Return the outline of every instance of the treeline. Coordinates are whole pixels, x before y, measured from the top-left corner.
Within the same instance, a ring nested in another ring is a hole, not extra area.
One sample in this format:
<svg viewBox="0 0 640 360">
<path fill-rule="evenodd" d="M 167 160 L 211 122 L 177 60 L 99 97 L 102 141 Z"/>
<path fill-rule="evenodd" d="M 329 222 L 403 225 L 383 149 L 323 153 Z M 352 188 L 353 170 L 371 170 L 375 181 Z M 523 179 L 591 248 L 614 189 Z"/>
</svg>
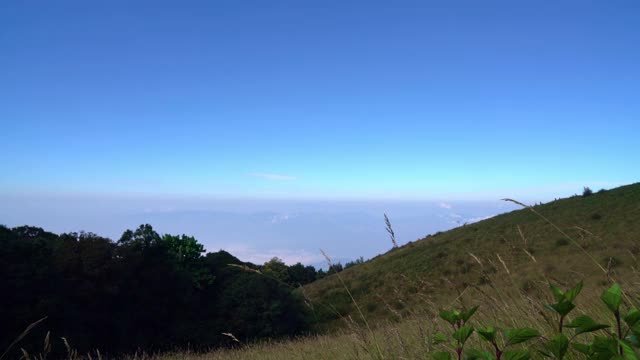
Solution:
<svg viewBox="0 0 640 360">
<path fill-rule="evenodd" d="M 305 266 L 300 263 L 294 265 L 288 266 L 279 258 L 275 257 L 263 265 L 254 268 L 261 270 L 263 274 L 271 277 L 290 286 L 295 287 L 307 284 L 343 270 L 356 265 L 364 263 L 363 256 L 355 260 L 346 262 L 343 266 L 341 262 L 332 263 L 327 271 L 321 268 L 317 270 L 312 266 Z"/>
<path fill-rule="evenodd" d="M 231 333 L 242 341 L 267 337 L 271 338 L 302 333 L 309 329 L 304 302 L 291 290 L 297 286 L 313 281 L 327 273 L 301 264 L 287 266 L 276 258 L 261 266 L 242 262 L 225 251 L 205 253 L 203 246 L 192 237 L 184 235 L 160 235 L 149 225 L 143 225 L 134 231 L 127 230 L 117 242 L 91 233 L 70 233 L 58 235 L 33 227 L 0 228 L 0 350 L 4 350 L 29 324 L 43 317 L 47 317 L 19 346 L 28 349 L 41 349 L 46 332 L 50 330 L 54 351 L 63 349 L 60 338 L 64 337 L 82 353 L 96 348 L 111 355 L 139 351 L 152 352 L 189 347 L 195 351 L 232 343 L 233 339 L 221 333 Z"/>
</svg>

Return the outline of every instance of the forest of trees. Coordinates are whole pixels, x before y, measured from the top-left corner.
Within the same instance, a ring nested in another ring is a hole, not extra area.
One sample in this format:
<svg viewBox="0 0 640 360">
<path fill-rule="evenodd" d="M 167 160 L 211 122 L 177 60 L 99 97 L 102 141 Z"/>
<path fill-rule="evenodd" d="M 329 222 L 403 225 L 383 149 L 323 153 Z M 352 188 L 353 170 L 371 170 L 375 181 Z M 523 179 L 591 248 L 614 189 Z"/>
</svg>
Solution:
<svg viewBox="0 0 640 360">
<path fill-rule="evenodd" d="M 308 329 L 307 315 L 303 300 L 292 289 L 327 275 L 324 271 L 300 264 L 289 266 L 275 258 L 261 266 L 242 262 L 225 251 L 205 253 L 203 246 L 190 236 L 159 235 L 150 225 L 141 225 L 138 229 L 125 231 L 118 242 L 87 232 L 56 235 L 39 228 L 24 226 L 10 229 L 0 225 L 0 319 L 0 349 L 4 349 L 31 323 L 43 317 L 48 317 L 21 343 L 21 347 L 41 348 L 46 332 L 51 331 L 55 351 L 63 349 L 60 337 L 66 337 L 73 347 L 81 351 L 96 349 L 112 354 L 139 351 L 151 352 L 188 347 L 196 350 L 229 344 L 231 340 L 221 333 L 230 332 L 243 341 L 267 337 L 271 338 L 302 333 Z"/>
</svg>

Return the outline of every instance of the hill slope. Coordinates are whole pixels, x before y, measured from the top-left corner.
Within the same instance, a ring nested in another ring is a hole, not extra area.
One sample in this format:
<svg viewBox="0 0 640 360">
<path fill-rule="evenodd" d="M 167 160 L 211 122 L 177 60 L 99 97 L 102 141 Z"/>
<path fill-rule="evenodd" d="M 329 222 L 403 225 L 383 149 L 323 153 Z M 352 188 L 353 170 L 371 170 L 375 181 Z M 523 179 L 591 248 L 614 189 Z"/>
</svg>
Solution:
<svg viewBox="0 0 640 360">
<path fill-rule="evenodd" d="M 582 279 L 587 283 L 602 285 L 607 277 L 598 264 L 608 271 L 611 276 L 620 277 L 626 272 L 635 271 L 637 259 L 640 255 L 640 182 L 584 197 L 576 196 L 503 214 L 483 221 L 424 238 L 388 252 L 362 264 L 347 269 L 339 274 L 368 319 L 401 318 L 422 305 L 448 303 L 460 293 L 469 288 L 482 289 L 488 287 L 499 288 L 507 282 L 526 292 L 532 291 L 539 279 L 552 279 L 560 283 Z M 358 318 L 355 307 L 338 276 L 333 275 L 304 287 L 303 292 L 314 305 L 314 311 L 320 329 L 335 328 L 338 320 L 347 316 Z M 554 225 L 548 223 L 542 216 L 548 218 Z"/>
</svg>

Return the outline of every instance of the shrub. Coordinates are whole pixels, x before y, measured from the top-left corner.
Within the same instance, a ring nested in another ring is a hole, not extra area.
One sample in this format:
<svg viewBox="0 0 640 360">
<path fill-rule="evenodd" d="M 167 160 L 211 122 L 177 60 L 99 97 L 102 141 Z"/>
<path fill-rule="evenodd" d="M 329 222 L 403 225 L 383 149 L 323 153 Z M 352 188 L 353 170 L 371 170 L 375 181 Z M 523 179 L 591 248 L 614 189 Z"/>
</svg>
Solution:
<svg viewBox="0 0 640 360">
<path fill-rule="evenodd" d="M 585 197 L 590 196 L 594 193 L 593 192 L 589 187 L 584 187 L 583 190 L 582 196 Z"/>
<path fill-rule="evenodd" d="M 356 265 L 363 264 L 364 262 L 364 258 L 361 256 L 355 260 L 346 262 L 344 266 L 344 269 L 346 269 Z"/>
<path fill-rule="evenodd" d="M 561 238 L 556 240 L 555 245 L 556 247 L 560 247 L 569 245 L 569 241 L 568 240 L 564 238 Z"/>
<path fill-rule="evenodd" d="M 595 213 L 591 215 L 591 219 L 594 220 L 599 220 L 603 217 L 598 213 Z"/>
</svg>

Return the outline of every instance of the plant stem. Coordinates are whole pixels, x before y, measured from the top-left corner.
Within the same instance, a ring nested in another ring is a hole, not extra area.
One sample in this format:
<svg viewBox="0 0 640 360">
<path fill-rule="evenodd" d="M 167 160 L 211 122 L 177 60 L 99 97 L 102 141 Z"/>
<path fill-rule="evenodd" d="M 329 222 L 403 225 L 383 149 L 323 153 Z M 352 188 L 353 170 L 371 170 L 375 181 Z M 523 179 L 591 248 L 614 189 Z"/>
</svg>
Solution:
<svg viewBox="0 0 640 360">
<path fill-rule="evenodd" d="M 497 345 L 496 341 L 491 344 L 494 346 L 496 355 L 496 360 L 500 360 L 502 355 L 502 352 Z"/>
<path fill-rule="evenodd" d="M 618 338 L 620 340 L 624 339 L 623 338 L 621 324 L 620 313 L 619 309 L 614 312 L 617 324 Z M 619 347 L 619 352 L 622 357 L 623 354 L 623 349 L 621 345 Z"/>
</svg>

